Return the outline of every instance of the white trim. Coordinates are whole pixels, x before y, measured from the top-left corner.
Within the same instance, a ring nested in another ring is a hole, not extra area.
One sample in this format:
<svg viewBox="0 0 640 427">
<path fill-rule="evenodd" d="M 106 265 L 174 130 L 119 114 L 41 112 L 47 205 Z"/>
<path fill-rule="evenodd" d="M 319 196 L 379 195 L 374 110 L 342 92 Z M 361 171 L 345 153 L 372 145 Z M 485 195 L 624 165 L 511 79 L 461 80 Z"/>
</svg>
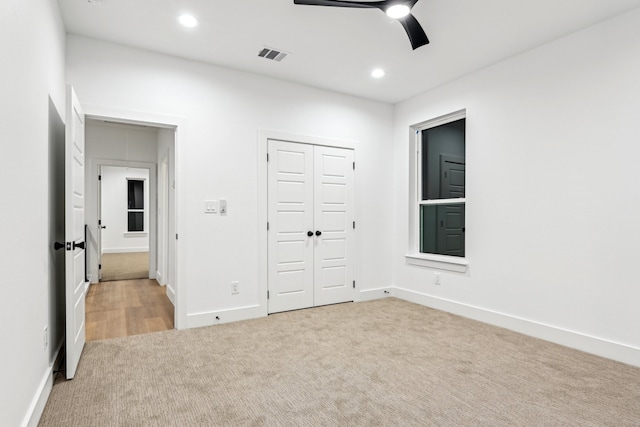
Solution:
<svg viewBox="0 0 640 427">
<path fill-rule="evenodd" d="M 26 415 L 21 425 L 23 426 L 34 427 L 38 426 L 38 424 L 42 415 L 53 386 L 53 371 L 52 367 L 47 368 L 34 397 L 30 405 Z"/>
<path fill-rule="evenodd" d="M 53 354 L 51 365 L 45 371 L 45 373 L 37 389 L 37 391 L 20 426 L 37 427 L 53 387 L 53 366 L 57 361 L 65 341 L 63 336 Z"/>
<path fill-rule="evenodd" d="M 454 199 L 440 199 L 422 200 L 418 200 L 417 204 L 420 206 L 439 205 L 465 204 L 466 202 L 466 198 L 458 198 Z"/>
<path fill-rule="evenodd" d="M 149 247 L 127 247 L 125 248 L 106 248 L 102 250 L 103 255 L 104 254 L 113 253 L 131 253 L 150 252 L 150 257 L 151 257 L 151 252 Z M 151 258 L 150 258 L 150 262 L 151 262 Z"/>
<path fill-rule="evenodd" d="M 362 302 L 380 299 L 385 298 L 391 296 L 391 287 L 385 287 L 383 288 L 369 289 L 361 291 L 356 294 L 357 298 L 355 302 Z"/>
<path fill-rule="evenodd" d="M 146 237 L 148 234 L 148 232 L 144 231 L 140 232 L 124 232 L 123 235 L 125 237 Z M 131 211 L 130 209 L 129 213 Z"/>
<path fill-rule="evenodd" d="M 175 290 L 173 286 L 167 283 L 165 286 L 166 286 L 166 294 L 171 303 L 175 306 L 176 304 L 176 295 Z"/>
<path fill-rule="evenodd" d="M 461 119 L 466 118 L 466 109 L 461 109 L 456 111 L 433 118 L 413 125 L 412 124 L 411 128 L 417 131 L 442 125 Z"/>
<path fill-rule="evenodd" d="M 341 148 L 345 148 L 355 150 L 357 145 L 357 141 L 351 140 L 344 140 L 322 137 L 307 135 L 301 135 L 278 131 L 259 129 L 259 141 L 265 141 L 269 139 L 295 143 L 301 143 L 305 144 Z M 266 146 L 265 148 L 265 157 L 266 155 Z"/>
<path fill-rule="evenodd" d="M 297 143 L 333 147 L 350 149 L 354 150 L 354 162 L 357 162 L 356 141 L 350 140 L 342 140 L 305 135 L 297 135 L 284 132 L 260 129 L 257 138 L 258 147 L 257 151 L 258 177 L 258 206 L 258 273 L 259 309 L 262 316 L 268 316 L 268 301 L 267 297 L 268 285 L 268 237 L 266 227 L 268 220 L 268 202 L 267 198 L 268 188 L 268 167 L 266 159 L 268 151 L 268 140 L 276 140 Z M 354 280 L 359 284 L 361 262 L 359 256 L 358 245 L 354 243 Z M 357 175 L 354 175 L 354 220 L 359 223 L 357 196 Z M 354 231 L 354 240 L 358 235 L 358 227 Z M 354 291 L 354 299 L 357 298 L 358 290 Z"/>
<path fill-rule="evenodd" d="M 442 255 L 419 253 L 421 254 L 407 254 L 405 257 L 407 264 L 416 266 L 433 268 L 438 269 L 464 273 L 468 266 L 468 259 Z"/>
<path fill-rule="evenodd" d="M 444 311 L 510 330 L 603 357 L 631 365 L 640 367 L 640 348 L 630 346 L 539 322 L 454 301 L 428 295 L 405 289 L 395 287 L 391 289 L 392 295 L 401 299 L 432 308 Z"/>
<path fill-rule="evenodd" d="M 176 253 L 173 261 L 175 269 L 175 283 L 173 283 L 174 297 L 173 303 L 176 308 L 174 312 L 174 324 L 176 329 L 185 329 L 187 324 L 186 277 L 186 266 L 188 248 L 183 243 L 187 234 L 187 224 L 181 221 L 182 217 L 186 218 L 186 206 L 181 205 L 182 199 L 186 199 L 185 190 L 182 184 L 186 182 L 187 122 L 185 118 L 170 116 L 147 112 L 133 111 L 94 105 L 83 105 L 86 118 L 110 121 L 121 123 L 151 126 L 160 128 L 175 129 L 174 143 L 175 147 L 175 215 L 174 219 L 176 227 L 175 233 L 183 238 L 176 240 Z"/>
<path fill-rule="evenodd" d="M 263 307 L 260 305 L 254 305 L 250 306 L 214 311 L 210 311 L 198 313 L 191 313 L 187 315 L 187 328 L 192 328 L 208 326 L 245 320 L 247 320 L 266 316 L 263 313 Z"/>
</svg>

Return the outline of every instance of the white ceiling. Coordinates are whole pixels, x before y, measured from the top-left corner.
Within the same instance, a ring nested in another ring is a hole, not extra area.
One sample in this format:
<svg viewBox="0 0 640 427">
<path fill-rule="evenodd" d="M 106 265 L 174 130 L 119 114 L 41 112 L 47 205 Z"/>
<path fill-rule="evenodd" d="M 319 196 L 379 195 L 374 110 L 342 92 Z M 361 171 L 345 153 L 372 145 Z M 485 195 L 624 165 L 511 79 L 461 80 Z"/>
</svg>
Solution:
<svg viewBox="0 0 640 427">
<path fill-rule="evenodd" d="M 425 30 L 432 43 L 413 51 L 402 27 L 378 10 L 294 5 L 293 0 L 58 0 L 67 32 L 251 72 L 380 101 L 394 103 L 416 95 L 445 82 L 580 29 L 640 6 L 639 0 L 419 0 L 412 11 Z M 257 54 L 265 46 L 288 52 L 289 56 L 280 63 L 259 58 Z M 189 11 L 200 20 L 199 28 L 188 30 L 177 24 L 177 15 Z M 373 67 L 385 68 L 387 75 L 378 81 L 369 76 Z"/>
</svg>

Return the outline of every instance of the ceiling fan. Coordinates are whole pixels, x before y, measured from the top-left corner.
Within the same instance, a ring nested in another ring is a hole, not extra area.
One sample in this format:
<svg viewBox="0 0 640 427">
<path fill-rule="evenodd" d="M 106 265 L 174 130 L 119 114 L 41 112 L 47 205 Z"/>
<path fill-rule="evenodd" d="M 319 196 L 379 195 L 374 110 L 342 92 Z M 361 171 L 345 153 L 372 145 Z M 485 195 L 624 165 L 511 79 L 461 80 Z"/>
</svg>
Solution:
<svg viewBox="0 0 640 427">
<path fill-rule="evenodd" d="M 398 20 L 405 30 L 410 40 L 413 50 L 430 43 L 423 29 L 418 21 L 410 12 L 412 7 L 416 4 L 418 0 L 393 0 L 371 1 L 330 0 L 294 0 L 294 4 L 354 8 L 369 8 L 378 9 L 384 12 L 390 17 Z"/>
</svg>

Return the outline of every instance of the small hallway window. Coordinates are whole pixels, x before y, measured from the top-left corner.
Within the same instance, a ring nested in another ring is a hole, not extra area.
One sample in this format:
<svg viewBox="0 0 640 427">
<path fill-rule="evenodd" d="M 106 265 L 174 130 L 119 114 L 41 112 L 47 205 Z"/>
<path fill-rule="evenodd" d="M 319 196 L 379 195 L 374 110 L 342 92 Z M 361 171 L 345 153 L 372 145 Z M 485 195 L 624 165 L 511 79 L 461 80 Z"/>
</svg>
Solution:
<svg viewBox="0 0 640 427">
<path fill-rule="evenodd" d="M 144 201 L 144 180 L 134 179 L 127 179 L 128 191 L 127 190 L 128 197 L 128 232 L 144 232 L 144 216 L 145 210 Z"/>
</svg>

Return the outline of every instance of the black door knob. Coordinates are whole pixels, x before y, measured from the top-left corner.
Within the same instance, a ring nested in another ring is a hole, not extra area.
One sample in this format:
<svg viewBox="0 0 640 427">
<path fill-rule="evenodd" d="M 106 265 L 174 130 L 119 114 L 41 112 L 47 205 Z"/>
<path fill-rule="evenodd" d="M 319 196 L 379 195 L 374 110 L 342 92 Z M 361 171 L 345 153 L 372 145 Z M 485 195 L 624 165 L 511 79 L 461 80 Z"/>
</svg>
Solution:
<svg viewBox="0 0 640 427">
<path fill-rule="evenodd" d="M 313 236 L 313 232 L 312 231 L 308 231 L 307 234 L 308 238 L 309 237 Z"/>
<path fill-rule="evenodd" d="M 320 236 L 322 234 L 321 231 L 316 231 L 315 234 L 316 236 Z"/>
<path fill-rule="evenodd" d="M 85 243 L 84 241 L 79 243 L 73 242 L 73 249 L 75 250 L 77 248 L 85 249 Z"/>
<path fill-rule="evenodd" d="M 65 242 L 55 242 L 54 245 L 54 249 L 57 250 L 64 249 L 65 247 Z"/>
</svg>

